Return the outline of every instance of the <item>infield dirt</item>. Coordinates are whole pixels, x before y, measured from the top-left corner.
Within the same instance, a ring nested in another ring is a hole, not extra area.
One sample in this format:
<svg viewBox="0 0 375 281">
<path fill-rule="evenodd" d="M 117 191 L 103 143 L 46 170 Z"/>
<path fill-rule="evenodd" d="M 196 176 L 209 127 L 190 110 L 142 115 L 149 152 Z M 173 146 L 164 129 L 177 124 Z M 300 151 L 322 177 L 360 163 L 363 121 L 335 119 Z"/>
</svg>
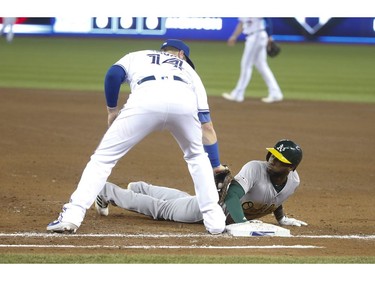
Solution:
<svg viewBox="0 0 375 281">
<path fill-rule="evenodd" d="M 265 104 L 257 99 L 248 98 L 242 103 L 233 103 L 218 97 L 209 97 L 211 113 L 218 136 L 222 163 L 229 164 L 235 173 L 249 160 L 266 158 L 266 147 L 272 146 L 281 138 L 291 138 L 303 148 L 304 157 L 298 169 L 301 179 L 300 189 L 284 205 L 287 215 L 310 223 L 307 227 L 289 227 L 294 238 L 241 238 L 206 235 L 202 224 L 185 224 L 158 220 L 111 206 L 109 217 L 99 217 L 93 207 L 88 210 L 84 222 L 76 234 L 187 234 L 187 237 L 154 238 L 140 235 L 126 238 L 104 237 L 84 237 L 77 235 L 66 237 L 3 237 L 1 244 L 100 245 L 116 245 L 119 249 L 23 248 L 1 248 L 0 253 L 66 253 L 125 252 L 129 254 L 144 251 L 151 253 L 239 255 L 263 254 L 272 255 L 347 256 L 375 256 L 375 239 L 331 239 L 306 237 L 327 235 L 331 236 L 374 235 L 375 215 L 375 144 L 375 104 L 324 102 L 289 100 L 273 104 Z M 103 93 L 13 89 L 0 89 L 1 103 L 0 112 L 1 146 L 0 172 L 1 184 L 0 233 L 46 233 L 46 224 L 57 218 L 62 206 L 74 191 L 84 168 L 106 129 L 107 117 Z M 141 180 L 177 188 L 194 194 L 193 185 L 181 152 L 172 136 L 166 132 L 158 132 L 149 136 L 124 157 L 113 170 L 109 180 L 125 187 L 128 182 Z M 125 247 L 132 245 L 206 245 L 210 246 L 275 245 L 312 245 L 320 248 L 303 249 L 247 249 L 130 249 Z M 269 223 L 276 223 L 271 215 L 262 220 Z M 128 97 L 122 93 L 122 103 Z"/>
</svg>

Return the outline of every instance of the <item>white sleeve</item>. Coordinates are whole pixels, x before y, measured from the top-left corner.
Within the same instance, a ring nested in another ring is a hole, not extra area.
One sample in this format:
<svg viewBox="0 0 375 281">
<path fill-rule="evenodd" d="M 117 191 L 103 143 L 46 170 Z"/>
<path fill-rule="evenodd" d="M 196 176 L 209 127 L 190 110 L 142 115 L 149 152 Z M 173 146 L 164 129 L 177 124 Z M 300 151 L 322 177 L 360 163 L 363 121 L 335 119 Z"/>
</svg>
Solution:
<svg viewBox="0 0 375 281">
<path fill-rule="evenodd" d="M 201 79 L 197 73 L 194 70 L 189 73 L 193 82 L 192 85 L 197 98 L 197 107 L 199 112 L 209 112 L 209 108 L 207 95 L 206 90 Z"/>
</svg>

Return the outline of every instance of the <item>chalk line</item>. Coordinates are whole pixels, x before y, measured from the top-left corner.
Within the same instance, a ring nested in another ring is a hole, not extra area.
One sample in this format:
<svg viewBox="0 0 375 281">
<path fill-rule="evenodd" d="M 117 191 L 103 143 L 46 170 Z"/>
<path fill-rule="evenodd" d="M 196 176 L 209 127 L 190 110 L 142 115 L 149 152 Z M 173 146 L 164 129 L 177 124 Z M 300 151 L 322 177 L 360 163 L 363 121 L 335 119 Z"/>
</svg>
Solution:
<svg viewBox="0 0 375 281">
<path fill-rule="evenodd" d="M 294 248 L 298 249 L 325 248 L 320 246 L 300 245 L 293 245 L 289 246 L 285 245 L 256 246 L 205 246 L 203 245 L 199 246 L 195 245 L 187 246 L 182 246 L 152 245 L 135 245 L 127 246 L 105 245 L 27 245 L 23 244 L 19 245 L 11 244 L 13 245 L 8 245 L 0 244 L 0 248 L 79 248 L 96 249 L 100 248 L 107 249 L 294 249 Z"/>
<path fill-rule="evenodd" d="M 325 248 L 325 247 L 306 245 L 272 245 L 260 246 L 248 245 L 242 246 L 238 245 L 234 246 L 229 246 L 193 245 L 187 246 L 169 245 L 117 245 L 60 245 L 14 244 L 9 245 L 5 244 L 0 244 L 0 248 L 74 248 L 76 249 L 81 248 L 124 249 L 300 249 Z M 183 234 L 173 233 L 155 234 L 151 233 L 133 234 L 120 234 L 116 233 L 108 234 L 62 234 L 54 233 L 19 232 L 15 233 L 0 233 L 0 237 L 6 237 L 10 238 L 14 237 L 29 238 L 86 238 L 90 237 L 107 238 L 209 238 L 213 239 L 220 238 L 220 239 L 225 238 L 233 239 L 234 237 L 228 234 L 217 235 L 203 234 Z M 298 236 L 283 237 L 283 239 L 291 238 L 334 239 L 375 239 L 375 235 L 296 235 Z"/>
<path fill-rule="evenodd" d="M 94 234 L 69 234 L 47 233 L 25 232 L 19 232 L 15 233 L 0 233 L 0 237 L 18 237 L 39 238 L 62 237 L 81 238 L 88 237 L 111 238 L 211 238 L 213 239 L 218 238 L 222 239 L 223 237 L 226 238 L 233 239 L 234 237 L 228 234 L 215 235 L 205 234 L 178 234 L 174 233 L 158 234 L 149 234 L 145 233 L 139 234 Z M 301 238 L 324 239 L 365 239 L 363 240 L 371 239 L 375 239 L 375 235 L 297 235 L 295 236 L 283 237 L 284 239 L 289 238 Z"/>
</svg>

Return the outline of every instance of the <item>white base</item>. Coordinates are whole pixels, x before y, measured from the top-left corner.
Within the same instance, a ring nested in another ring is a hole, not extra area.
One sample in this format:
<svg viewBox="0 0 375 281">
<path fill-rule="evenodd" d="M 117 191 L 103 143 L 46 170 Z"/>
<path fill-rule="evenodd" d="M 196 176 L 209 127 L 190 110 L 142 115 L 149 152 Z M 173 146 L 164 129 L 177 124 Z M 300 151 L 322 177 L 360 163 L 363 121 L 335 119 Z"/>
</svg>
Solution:
<svg viewBox="0 0 375 281">
<path fill-rule="evenodd" d="M 246 222 L 244 223 L 238 223 L 225 226 L 228 233 L 233 236 L 250 237 L 268 236 L 291 237 L 290 230 L 286 229 L 282 227 L 271 224 L 260 222 Z"/>
</svg>

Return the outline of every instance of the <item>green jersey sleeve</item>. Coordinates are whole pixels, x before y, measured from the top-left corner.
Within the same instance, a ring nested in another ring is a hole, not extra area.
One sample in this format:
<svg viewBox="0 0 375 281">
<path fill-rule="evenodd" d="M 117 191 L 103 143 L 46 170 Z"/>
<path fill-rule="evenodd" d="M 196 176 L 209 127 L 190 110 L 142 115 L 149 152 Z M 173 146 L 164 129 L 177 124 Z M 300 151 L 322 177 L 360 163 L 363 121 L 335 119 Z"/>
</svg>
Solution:
<svg viewBox="0 0 375 281">
<path fill-rule="evenodd" d="M 226 206 L 227 210 L 235 223 L 239 223 L 247 221 L 244 214 L 240 200 L 240 199 L 245 193 L 243 189 L 239 183 L 234 180 L 233 180 L 229 187 L 227 195 L 224 202 Z"/>
</svg>

